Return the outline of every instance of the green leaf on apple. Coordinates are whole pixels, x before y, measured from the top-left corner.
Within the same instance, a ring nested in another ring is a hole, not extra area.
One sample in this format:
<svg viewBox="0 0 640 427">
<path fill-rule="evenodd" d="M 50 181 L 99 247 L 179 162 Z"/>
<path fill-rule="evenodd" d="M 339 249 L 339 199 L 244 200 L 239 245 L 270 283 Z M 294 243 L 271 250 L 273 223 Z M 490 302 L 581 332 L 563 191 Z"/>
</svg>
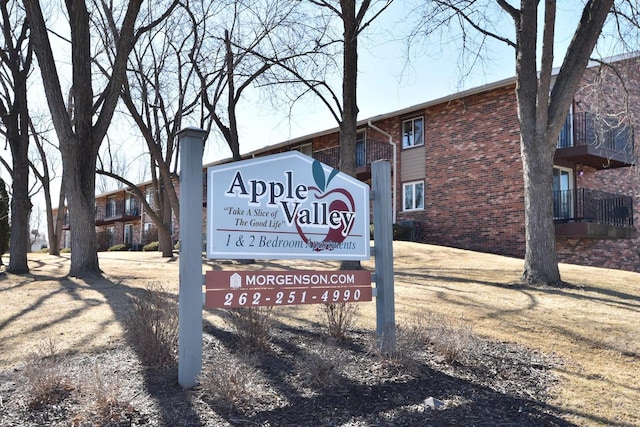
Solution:
<svg viewBox="0 0 640 427">
<path fill-rule="evenodd" d="M 315 183 L 321 192 L 324 192 L 325 188 L 325 175 L 324 170 L 320 161 L 314 160 L 312 167 L 312 171 Z"/>
<path fill-rule="evenodd" d="M 326 186 L 328 187 L 332 179 L 338 174 L 338 170 L 333 168 L 330 174 L 328 180 L 327 178 Z"/>
<path fill-rule="evenodd" d="M 337 169 L 332 168 L 328 178 L 325 181 L 325 172 L 321 162 L 315 159 L 312 165 L 312 171 L 315 183 L 320 191 L 324 192 L 326 188 L 328 188 L 329 184 L 332 180 L 339 172 Z"/>
</svg>

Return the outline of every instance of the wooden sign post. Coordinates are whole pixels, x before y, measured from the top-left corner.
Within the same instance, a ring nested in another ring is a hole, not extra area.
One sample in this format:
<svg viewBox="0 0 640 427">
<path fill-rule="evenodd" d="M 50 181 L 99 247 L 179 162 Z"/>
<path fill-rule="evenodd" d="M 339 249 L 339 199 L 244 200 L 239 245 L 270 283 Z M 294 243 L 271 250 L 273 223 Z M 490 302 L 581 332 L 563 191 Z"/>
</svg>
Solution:
<svg viewBox="0 0 640 427">
<path fill-rule="evenodd" d="M 179 338 L 178 381 L 183 388 L 190 388 L 196 385 L 202 366 L 202 223 L 202 197 L 203 193 L 202 172 L 202 158 L 204 139 L 207 132 L 194 128 L 187 128 L 178 133 L 180 148 L 180 237 L 179 260 Z"/>
<path fill-rule="evenodd" d="M 371 164 L 372 172 L 373 210 L 375 253 L 376 285 L 376 315 L 378 346 L 381 351 L 388 354 L 394 352 L 396 347 L 396 336 L 394 290 L 393 243 L 391 188 L 391 176 L 390 163 L 386 161 L 376 161 Z"/>
</svg>

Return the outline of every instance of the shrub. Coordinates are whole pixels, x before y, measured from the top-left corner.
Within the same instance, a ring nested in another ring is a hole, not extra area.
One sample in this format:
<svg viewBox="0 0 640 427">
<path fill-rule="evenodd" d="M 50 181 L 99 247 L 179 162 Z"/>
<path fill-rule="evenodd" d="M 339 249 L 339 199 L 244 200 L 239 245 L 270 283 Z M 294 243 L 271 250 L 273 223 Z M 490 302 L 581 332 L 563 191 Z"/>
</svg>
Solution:
<svg viewBox="0 0 640 427">
<path fill-rule="evenodd" d="M 145 251 L 151 252 L 152 251 L 158 251 L 159 249 L 159 242 L 157 241 L 155 241 L 144 245 L 142 250 Z"/>
<path fill-rule="evenodd" d="M 105 376 L 100 369 L 99 366 L 95 366 L 93 374 L 93 380 L 89 389 L 91 398 L 97 417 L 97 424 L 102 425 L 115 425 L 127 419 L 127 415 L 133 413 L 133 408 L 131 404 L 120 399 L 120 383 L 118 375 Z"/>
<path fill-rule="evenodd" d="M 260 350 L 266 349 L 270 341 L 272 324 L 272 307 L 245 307 L 228 310 L 224 321 L 230 324 L 242 344 L 247 347 Z"/>
<path fill-rule="evenodd" d="M 470 326 L 466 325 L 462 320 L 454 322 L 443 316 L 431 312 L 419 313 L 414 318 L 414 323 L 411 327 L 414 329 L 415 333 L 421 335 L 421 340 L 431 347 L 434 352 L 442 358 L 444 362 L 449 364 L 458 363 L 465 363 L 468 359 L 472 358 L 478 346 L 479 340 Z"/>
<path fill-rule="evenodd" d="M 29 407 L 34 408 L 49 404 L 56 404 L 60 402 L 75 388 L 65 372 L 61 357 L 58 353 L 54 342 L 50 338 L 47 342 L 38 347 L 37 351 L 28 357 L 23 374 L 29 397 Z"/>
<path fill-rule="evenodd" d="M 131 425 L 131 418 L 135 411 L 132 405 L 121 398 L 120 378 L 118 374 L 112 375 L 104 375 L 100 366 L 96 364 L 91 374 L 87 373 L 86 376 L 89 380 L 83 383 L 82 395 L 85 402 L 82 408 L 82 413 L 75 416 L 71 421 L 71 426 L 83 426 L 87 425 L 106 426 L 110 426 Z"/>
<path fill-rule="evenodd" d="M 267 396 L 267 386 L 256 367 L 257 362 L 246 356 L 239 358 L 226 354 L 215 358 L 213 362 L 205 365 L 199 379 L 200 384 L 203 394 L 220 404 L 224 409 L 229 410 L 233 408 L 240 410 L 246 409 L 250 410 L 262 396 Z"/>
<path fill-rule="evenodd" d="M 150 366 L 165 366 L 173 364 L 176 358 L 178 331 L 178 306 L 175 297 L 167 293 L 159 283 L 149 283 L 143 291 L 142 295 L 131 297 L 131 305 L 125 321 L 127 337 L 139 356 L 143 364 Z"/>
<path fill-rule="evenodd" d="M 373 353 L 379 354 L 383 360 L 395 367 L 402 367 L 409 370 L 417 369 L 420 365 L 416 357 L 423 352 L 426 345 L 426 339 L 422 330 L 414 325 L 402 326 L 404 325 L 398 325 L 395 332 L 395 348 L 391 351 L 383 351 L 380 347 L 381 337 L 375 336 L 372 342 L 372 347 L 375 346 Z"/>
<path fill-rule="evenodd" d="M 326 304 L 320 307 L 322 308 L 324 314 L 325 326 L 329 334 L 334 337 L 342 339 L 345 339 L 348 331 L 353 328 L 359 309 L 358 305 L 354 303 L 338 303 L 336 304 Z"/>
<path fill-rule="evenodd" d="M 60 250 L 60 253 L 71 253 L 71 248 L 67 248 L 69 247 L 65 248 L 64 248 Z"/>
<path fill-rule="evenodd" d="M 130 245 L 126 244 L 117 244 L 110 247 L 109 247 L 107 251 L 127 251 L 130 247 Z"/>
<path fill-rule="evenodd" d="M 308 353 L 297 361 L 300 380 L 306 385 L 316 388 L 323 388 L 335 384 L 340 380 L 341 374 L 341 368 L 346 365 L 348 361 L 342 352 L 331 346 L 320 346 L 314 351 Z"/>
<path fill-rule="evenodd" d="M 48 254 L 50 250 L 49 248 L 40 248 L 42 249 L 38 250 L 38 253 L 41 253 Z"/>
</svg>

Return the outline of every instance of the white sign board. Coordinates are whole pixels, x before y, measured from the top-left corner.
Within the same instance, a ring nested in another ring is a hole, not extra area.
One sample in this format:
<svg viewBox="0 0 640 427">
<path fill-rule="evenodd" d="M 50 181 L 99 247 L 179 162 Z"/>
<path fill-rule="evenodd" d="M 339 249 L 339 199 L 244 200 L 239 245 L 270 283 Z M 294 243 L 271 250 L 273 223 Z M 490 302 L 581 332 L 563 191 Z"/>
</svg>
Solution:
<svg viewBox="0 0 640 427">
<path fill-rule="evenodd" d="M 314 259 L 359 260 L 369 259 L 370 236 L 369 217 L 369 185 L 336 170 L 296 151 L 284 153 L 207 168 L 207 257 L 222 259 Z"/>
</svg>

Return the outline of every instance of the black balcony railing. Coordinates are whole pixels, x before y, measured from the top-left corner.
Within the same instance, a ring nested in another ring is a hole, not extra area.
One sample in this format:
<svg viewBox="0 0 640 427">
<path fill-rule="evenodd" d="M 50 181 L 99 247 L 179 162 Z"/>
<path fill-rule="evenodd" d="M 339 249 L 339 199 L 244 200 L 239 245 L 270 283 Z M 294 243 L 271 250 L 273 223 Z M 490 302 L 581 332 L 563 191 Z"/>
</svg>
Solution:
<svg viewBox="0 0 640 427">
<path fill-rule="evenodd" d="M 387 143 L 368 139 L 366 141 L 358 142 L 356 146 L 356 167 L 362 167 L 368 165 L 377 160 L 390 159 L 393 157 L 393 146 Z M 313 158 L 332 167 L 337 169 L 339 165 L 339 156 L 340 146 L 336 146 L 313 152 Z"/>
<path fill-rule="evenodd" d="M 633 156 L 634 150 L 634 137 L 632 128 L 624 123 L 615 122 L 588 112 L 568 115 L 559 137 L 557 148 L 568 148 L 583 145 L 587 145 L 625 154 L 629 156 Z"/>
<path fill-rule="evenodd" d="M 628 227 L 633 227 L 633 197 L 587 189 L 574 189 L 576 190 L 554 191 L 554 219 L 556 223 L 573 222 L 590 222 L 609 225 Z"/>
<path fill-rule="evenodd" d="M 140 216 L 140 210 L 137 203 L 126 203 L 123 201 L 117 201 L 115 202 L 108 202 L 101 207 L 97 205 L 96 212 L 96 221 L 99 222 L 114 220 L 119 219 L 136 217 Z"/>
</svg>

